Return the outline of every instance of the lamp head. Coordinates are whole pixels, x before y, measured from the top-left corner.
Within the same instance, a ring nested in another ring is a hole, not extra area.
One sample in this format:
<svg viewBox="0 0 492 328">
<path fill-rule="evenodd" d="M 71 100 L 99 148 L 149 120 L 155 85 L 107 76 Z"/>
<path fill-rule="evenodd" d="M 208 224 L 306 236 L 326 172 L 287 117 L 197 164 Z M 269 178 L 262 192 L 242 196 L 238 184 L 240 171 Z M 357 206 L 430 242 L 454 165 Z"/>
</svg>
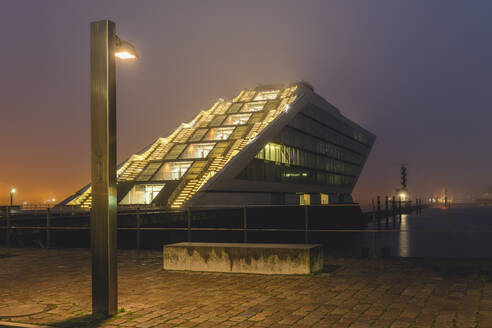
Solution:
<svg viewBox="0 0 492 328">
<path fill-rule="evenodd" d="M 139 57 L 134 46 L 130 43 L 124 40 L 122 40 L 118 37 L 116 35 L 116 45 L 115 56 L 122 59 L 134 59 Z"/>
<path fill-rule="evenodd" d="M 16 189 L 14 188 L 13 187 L 10 191 L 12 194 L 16 192 Z"/>
</svg>

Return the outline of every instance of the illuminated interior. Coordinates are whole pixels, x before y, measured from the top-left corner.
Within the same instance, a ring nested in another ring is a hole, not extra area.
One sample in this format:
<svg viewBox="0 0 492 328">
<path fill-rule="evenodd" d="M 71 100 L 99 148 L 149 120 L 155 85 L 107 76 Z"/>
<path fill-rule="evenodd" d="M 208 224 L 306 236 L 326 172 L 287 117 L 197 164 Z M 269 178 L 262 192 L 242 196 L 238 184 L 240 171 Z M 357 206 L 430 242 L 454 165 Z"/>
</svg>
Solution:
<svg viewBox="0 0 492 328">
<path fill-rule="evenodd" d="M 133 155 L 119 166 L 117 173 L 118 183 L 124 182 L 129 184 L 134 183 L 131 189 L 119 203 L 123 205 L 132 204 L 150 204 L 161 190 L 173 186 L 165 205 L 171 208 L 180 208 L 212 177 L 219 171 L 279 115 L 283 113 L 296 98 L 297 84 L 282 89 L 274 88 L 267 90 L 243 90 L 231 102 L 220 99 L 209 109 L 201 112 L 190 122 L 183 123 L 169 136 L 159 138 L 152 144 L 140 152 Z M 91 207 L 91 187 L 82 191 L 67 204 L 85 207 Z M 178 181 L 177 185 L 164 183 L 171 180 Z M 143 184 L 150 181 L 160 184 Z"/>
<path fill-rule="evenodd" d="M 321 193 L 321 203 L 322 205 L 326 205 L 329 204 L 329 195 L 324 193 Z"/>
<path fill-rule="evenodd" d="M 181 158 L 185 159 L 206 158 L 215 145 L 215 143 L 198 143 L 196 144 L 192 144 L 188 145 L 188 146 L 181 156 Z"/>
<path fill-rule="evenodd" d="M 223 127 L 219 128 L 211 128 L 208 132 L 204 139 L 208 141 L 213 140 L 227 140 L 230 136 L 234 130 L 234 127 Z"/>
<path fill-rule="evenodd" d="M 246 124 L 251 116 L 251 114 L 234 114 L 228 116 L 225 122 L 225 125 L 239 125 Z"/>
<path fill-rule="evenodd" d="M 156 181 L 169 180 L 178 180 L 185 174 L 192 164 L 194 162 L 188 161 L 182 162 L 165 162 L 162 166 L 152 179 L 152 180 Z"/>
<path fill-rule="evenodd" d="M 152 200 L 157 196 L 164 186 L 164 184 L 137 184 L 130 190 L 120 203 L 120 204 L 124 205 L 137 204 L 151 204 Z"/>
<path fill-rule="evenodd" d="M 258 102 L 252 102 L 244 104 L 241 111 L 246 112 L 257 112 L 263 110 L 264 107 L 266 103 L 266 101 L 262 101 Z"/>
<path fill-rule="evenodd" d="M 255 101 L 260 100 L 271 100 L 276 99 L 280 91 L 281 90 L 273 90 L 271 91 L 266 91 L 258 92 L 258 93 L 254 99 Z"/>
<path fill-rule="evenodd" d="M 300 194 L 300 200 L 299 204 L 302 206 L 307 206 L 311 205 L 311 199 L 310 194 Z"/>
</svg>

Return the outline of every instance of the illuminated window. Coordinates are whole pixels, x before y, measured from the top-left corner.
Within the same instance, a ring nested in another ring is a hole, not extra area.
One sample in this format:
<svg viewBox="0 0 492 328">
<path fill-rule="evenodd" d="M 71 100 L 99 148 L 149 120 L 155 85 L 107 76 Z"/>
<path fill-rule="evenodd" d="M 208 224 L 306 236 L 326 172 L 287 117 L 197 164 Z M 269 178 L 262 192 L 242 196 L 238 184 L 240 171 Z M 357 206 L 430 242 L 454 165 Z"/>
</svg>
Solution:
<svg viewBox="0 0 492 328">
<path fill-rule="evenodd" d="M 244 112 L 255 112 L 263 110 L 264 107 L 266 103 L 266 101 L 261 101 L 257 102 L 253 102 L 245 104 L 241 111 Z"/>
<path fill-rule="evenodd" d="M 227 113 L 236 113 L 240 110 L 243 105 L 243 103 L 235 103 L 231 105 L 227 111 Z"/>
<path fill-rule="evenodd" d="M 209 156 L 214 157 L 216 157 L 222 155 L 226 150 L 230 143 L 231 142 L 224 141 L 222 142 L 217 142 L 216 146 L 213 149 L 209 154 Z"/>
<path fill-rule="evenodd" d="M 234 127 L 223 127 L 221 128 L 213 128 L 209 130 L 204 139 L 205 140 L 227 140 L 230 136 L 234 130 Z"/>
<path fill-rule="evenodd" d="M 258 112 L 253 114 L 251 120 L 249 122 L 250 124 L 260 122 L 265 118 L 265 112 Z"/>
<path fill-rule="evenodd" d="M 215 109 L 213 113 L 216 114 L 224 114 L 227 110 L 231 104 L 232 103 L 226 102 L 220 102 L 216 103 Z"/>
<path fill-rule="evenodd" d="M 286 146 L 285 148 L 281 145 L 273 143 L 268 143 L 264 148 L 263 150 L 262 159 L 269 161 L 277 162 L 278 163 L 291 164 L 289 153 L 285 151 Z"/>
<path fill-rule="evenodd" d="M 259 92 L 257 96 L 253 99 L 256 100 L 269 100 L 276 99 L 278 95 L 279 91 L 280 90 L 274 90 L 272 91 L 267 91 Z"/>
<path fill-rule="evenodd" d="M 198 143 L 196 144 L 192 144 L 188 145 L 188 146 L 181 156 L 181 158 L 185 159 L 198 158 L 206 158 L 208 154 L 213 148 L 215 144 L 216 143 Z"/>
<path fill-rule="evenodd" d="M 166 184 L 140 184 L 134 186 L 127 194 L 120 203 L 124 205 L 133 204 L 151 204 L 152 200 L 155 198 L 165 185 Z"/>
<path fill-rule="evenodd" d="M 225 119 L 225 115 L 218 115 L 216 116 L 215 116 L 213 120 L 210 122 L 209 126 L 217 126 L 221 125 L 221 124 L 224 120 Z"/>
<path fill-rule="evenodd" d="M 240 101 L 246 102 L 252 100 L 256 93 L 256 91 L 252 90 L 246 90 L 248 91 L 244 91 L 241 97 Z"/>
<path fill-rule="evenodd" d="M 160 163 L 149 163 L 147 166 L 137 178 L 136 180 L 139 181 L 148 181 L 155 172 L 159 167 L 162 164 Z"/>
<path fill-rule="evenodd" d="M 173 147 L 166 156 L 165 159 L 174 159 L 178 158 L 178 157 L 186 146 L 186 144 L 178 144 Z"/>
<path fill-rule="evenodd" d="M 195 161 L 187 173 L 187 178 L 190 179 L 195 179 L 199 177 L 204 171 L 204 169 L 207 163 L 207 161 Z"/>
<path fill-rule="evenodd" d="M 194 141 L 200 141 L 203 136 L 207 131 L 207 129 L 197 129 L 194 133 L 189 140 L 189 141 L 193 142 Z"/>
<path fill-rule="evenodd" d="M 159 181 L 166 180 L 179 180 L 187 171 L 193 162 L 189 161 L 184 162 L 165 162 L 153 178 L 153 180 Z"/>
<path fill-rule="evenodd" d="M 246 124 L 251 116 L 251 114 L 236 114 L 232 115 L 229 115 L 223 124 L 224 125 L 239 125 Z"/>
<path fill-rule="evenodd" d="M 300 205 L 303 206 L 309 206 L 311 202 L 310 201 L 310 194 L 302 194 L 298 195 L 300 196 Z"/>
<path fill-rule="evenodd" d="M 319 194 L 321 195 L 321 203 L 322 205 L 326 205 L 329 204 L 329 195 L 324 193 Z"/>
<path fill-rule="evenodd" d="M 243 138 L 246 132 L 248 131 L 249 127 L 250 126 L 244 125 L 240 126 L 237 126 L 232 134 L 231 134 L 230 138 L 235 139 Z"/>
</svg>

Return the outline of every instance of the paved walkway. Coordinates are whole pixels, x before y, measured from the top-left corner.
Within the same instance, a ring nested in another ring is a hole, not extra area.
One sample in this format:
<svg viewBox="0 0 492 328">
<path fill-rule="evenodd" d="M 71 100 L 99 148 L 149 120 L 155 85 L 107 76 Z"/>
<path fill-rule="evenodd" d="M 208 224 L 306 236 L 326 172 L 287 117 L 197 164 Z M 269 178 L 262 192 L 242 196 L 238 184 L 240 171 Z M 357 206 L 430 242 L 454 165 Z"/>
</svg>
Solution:
<svg viewBox="0 0 492 328">
<path fill-rule="evenodd" d="M 383 260 L 327 258 L 325 262 L 327 272 L 312 276 L 276 276 L 179 272 L 162 271 L 162 258 L 159 251 L 120 251 L 119 256 L 119 302 L 120 312 L 115 318 L 104 320 L 90 317 L 90 256 L 87 250 L 57 250 L 0 248 L 0 320 L 63 327 L 330 327 L 492 327 L 492 266 L 489 261 L 404 260 L 398 259 Z"/>
</svg>

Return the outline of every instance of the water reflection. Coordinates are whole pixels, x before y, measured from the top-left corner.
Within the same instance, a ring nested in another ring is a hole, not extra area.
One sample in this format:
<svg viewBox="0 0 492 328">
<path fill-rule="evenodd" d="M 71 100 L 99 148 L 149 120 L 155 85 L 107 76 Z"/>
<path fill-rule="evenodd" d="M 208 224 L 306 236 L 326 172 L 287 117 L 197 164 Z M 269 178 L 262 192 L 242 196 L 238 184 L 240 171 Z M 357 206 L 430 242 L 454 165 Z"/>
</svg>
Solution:
<svg viewBox="0 0 492 328">
<path fill-rule="evenodd" d="M 408 257 L 410 256 L 409 249 L 410 245 L 409 241 L 410 237 L 410 233 L 408 233 L 408 226 L 407 224 L 408 214 L 402 214 L 401 217 L 400 228 L 399 237 L 399 241 L 398 256 L 403 257 Z"/>
<path fill-rule="evenodd" d="M 466 207 L 462 206 L 449 209 L 432 208 L 424 210 L 421 215 L 414 214 L 404 214 L 400 217 L 381 218 L 379 224 L 373 223 L 369 224 L 368 230 L 376 230 L 376 233 L 372 232 L 364 233 L 360 244 L 354 244 L 355 247 L 369 248 L 372 255 L 375 251 L 377 256 L 381 256 L 384 249 L 389 248 L 391 256 L 408 257 L 465 258 L 492 258 L 492 218 L 492 206 L 486 207 Z"/>
</svg>

